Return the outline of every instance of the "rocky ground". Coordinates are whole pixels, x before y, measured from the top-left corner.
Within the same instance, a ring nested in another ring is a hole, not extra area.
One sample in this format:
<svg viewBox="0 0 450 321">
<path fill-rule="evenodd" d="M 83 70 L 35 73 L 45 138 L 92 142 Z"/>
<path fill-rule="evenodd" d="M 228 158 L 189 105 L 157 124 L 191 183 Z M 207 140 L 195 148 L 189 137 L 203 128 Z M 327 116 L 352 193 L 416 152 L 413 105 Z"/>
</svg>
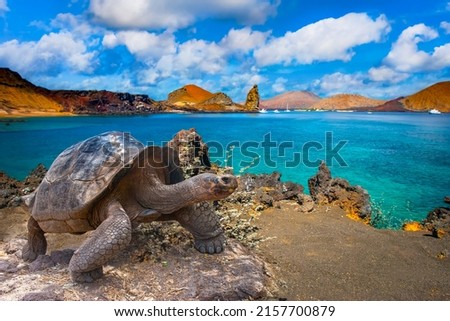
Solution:
<svg viewBox="0 0 450 321">
<path fill-rule="evenodd" d="M 47 255 L 30 264 L 21 260 L 21 250 L 25 241 L 28 212 L 24 205 L 12 204 L 0 210 L 0 300 L 274 300 L 450 300 L 450 264 L 448 235 L 441 238 L 432 237 L 432 231 L 413 232 L 378 230 L 364 223 L 350 219 L 346 210 L 337 203 L 316 205 L 308 195 L 303 195 L 301 185 L 281 182 L 279 173 L 265 176 L 245 175 L 241 177 L 239 189 L 227 199 L 216 204 L 228 237 L 228 246 L 222 255 L 204 255 L 193 249 L 191 236 L 176 223 L 158 222 L 142 225 L 135 229 L 132 242 L 126 250 L 104 268 L 105 276 L 94 284 L 76 284 L 71 281 L 68 272 L 68 262 L 73 252 L 88 235 L 75 236 L 50 234 L 48 238 L 49 247 Z"/>
<path fill-rule="evenodd" d="M 47 238 L 49 246 L 47 253 L 31 263 L 21 261 L 21 250 L 26 241 L 26 224 L 29 212 L 22 199 L 33 192 L 47 171 L 40 165 L 22 183 L 0 173 L 0 300 L 450 300 L 450 275 L 449 208 L 439 208 L 430 212 L 427 219 L 414 225 L 415 232 L 380 230 L 370 227 L 371 211 L 369 195 L 362 187 L 352 186 L 343 178 L 333 178 L 326 165 L 322 163 L 317 174 L 307 182 L 312 195 L 306 195 L 302 186 L 292 182 L 283 182 L 279 173 L 264 175 L 241 175 L 238 189 L 227 199 L 214 203 L 229 243 L 225 251 L 216 255 L 201 254 L 194 249 L 191 235 L 176 223 L 162 222 L 141 225 L 135 228 L 131 244 L 122 253 L 104 267 L 105 276 L 92 284 L 76 284 L 71 281 L 68 271 L 68 263 L 74 251 L 88 235 L 49 234 Z M 204 171 L 223 172 L 228 170 L 212 167 L 207 156 L 208 149 L 194 129 L 178 133 L 169 144 L 177 151 L 186 176 L 192 176 Z"/>
</svg>

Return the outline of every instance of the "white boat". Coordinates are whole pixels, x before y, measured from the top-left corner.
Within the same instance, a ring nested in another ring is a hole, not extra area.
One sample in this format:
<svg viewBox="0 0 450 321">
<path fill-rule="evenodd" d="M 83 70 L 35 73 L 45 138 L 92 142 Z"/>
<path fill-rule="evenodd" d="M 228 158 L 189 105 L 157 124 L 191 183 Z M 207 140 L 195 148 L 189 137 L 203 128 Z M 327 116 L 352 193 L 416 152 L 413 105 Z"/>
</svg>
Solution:
<svg viewBox="0 0 450 321">
<path fill-rule="evenodd" d="M 288 105 L 287 103 L 285 112 L 291 112 L 289 109 L 289 103 Z"/>
<path fill-rule="evenodd" d="M 279 113 L 278 109 L 276 109 L 272 112 L 276 113 Z"/>
<path fill-rule="evenodd" d="M 267 110 L 263 108 L 259 110 L 259 113 L 267 113 Z"/>
<path fill-rule="evenodd" d="M 442 113 L 438 110 L 436 109 L 432 109 L 427 113 L 432 114 L 440 114 Z"/>
</svg>

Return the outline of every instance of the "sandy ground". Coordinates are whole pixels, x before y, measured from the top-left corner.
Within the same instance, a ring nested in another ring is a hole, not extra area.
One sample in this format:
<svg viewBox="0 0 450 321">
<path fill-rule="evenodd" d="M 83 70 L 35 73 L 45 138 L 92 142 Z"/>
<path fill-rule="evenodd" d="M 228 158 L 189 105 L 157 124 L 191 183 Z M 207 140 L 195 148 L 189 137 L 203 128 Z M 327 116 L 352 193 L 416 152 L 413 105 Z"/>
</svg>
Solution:
<svg viewBox="0 0 450 321">
<path fill-rule="evenodd" d="M 79 300 L 162 300 L 245 299 L 248 291 L 256 291 L 254 296 L 263 295 L 260 299 L 317 300 L 450 300 L 450 238 L 436 239 L 423 232 L 411 232 L 379 230 L 347 218 L 341 209 L 332 207 L 319 207 L 311 213 L 301 213 L 297 204 L 282 200 L 278 206 L 261 212 L 251 221 L 260 229 L 256 232 L 261 240 L 253 249 L 247 249 L 232 239 L 226 252 L 217 256 L 201 255 L 193 249 L 191 241 L 182 230 L 163 241 L 165 245 L 162 252 L 157 252 L 145 239 L 152 235 L 142 231 L 137 234 L 138 241 L 105 268 L 105 277 L 92 285 L 78 285 L 71 283 L 66 264 L 33 273 L 28 272 L 28 266 L 16 259 L 18 271 L 14 273 L 0 273 L 0 300 L 18 300 L 29 292 L 42 291 L 50 294 L 50 299 Z M 27 213 L 21 208 L 0 210 L 0 259 L 11 259 L 11 255 L 6 253 L 6 244 L 25 236 Z M 49 235 L 49 251 L 76 247 L 83 240 L 83 236 Z M 224 296 L 220 293 L 206 292 L 224 283 L 222 274 L 241 267 L 241 274 L 229 273 L 230 284 L 238 284 L 239 289 L 225 288 Z M 252 289 L 247 288 L 247 281 L 256 275 L 260 270 L 263 274 L 251 284 Z M 271 279 L 263 285 L 269 290 L 263 292 L 261 280 L 267 276 Z M 162 229 L 162 235 L 168 233 Z"/>
<path fill-rule="evenodd" d="M 278 295 L 289 300 L 450 300 L 450 238 L 439 239 L 431 237 L 428 232 L 414 232 L 379 230 L 347 218 L 341 209 L 332 207 L 321 207 L 313 212 L 306 214 L 296 212 L 295 206 L 287 203 L 279 209 L 269 209 L 257 219 L 256 224 L 260 229 L 260 234 L 270 240 L 260 244 L 259 251 L 275 268 L 279 277 L 282 281 Z"/>
</svg>

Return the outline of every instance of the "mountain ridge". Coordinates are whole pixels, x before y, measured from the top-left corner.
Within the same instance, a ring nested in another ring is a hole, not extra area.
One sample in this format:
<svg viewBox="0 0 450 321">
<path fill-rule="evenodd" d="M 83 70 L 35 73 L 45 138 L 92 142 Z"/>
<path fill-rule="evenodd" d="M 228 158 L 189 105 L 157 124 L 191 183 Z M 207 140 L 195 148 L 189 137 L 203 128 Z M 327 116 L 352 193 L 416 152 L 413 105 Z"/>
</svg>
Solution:
<svg viewBox="0 0 450 321">
<path fill-rule="evenodd" d="M 252 112 L 258 110 L 247 108 L 245 104 L 235 103 L 229 96 L 222 92 L 213 93 L 194 84 L 189 84 L 173 91 L 168 94 L 167 100 L 157 101 L 144 94 L 134 94 L 113 92 L 104 90 L 51 90 L 37 86 L 25 79 L 18 73 L 7 68 L 0 68 L 0 117 L 19 116 L 43 116 L 89 114 L 144 114 L 166 112 Z M 291 91 L 260 101 L 257 89 L 257 97 L 252 97 L 260 102 L 258 107 L 269 109 L 299 109 L 377 111 L 404 111 L 425 112 L 435 108 L 443 112 L 450 112 L 450 81 L 444 81 L 429 86 L 409 96 L 395 98 L 390 100 L 379 100 L 355 94 L 339 94 L 323 99 L 309 91 Z"/>
</svg>

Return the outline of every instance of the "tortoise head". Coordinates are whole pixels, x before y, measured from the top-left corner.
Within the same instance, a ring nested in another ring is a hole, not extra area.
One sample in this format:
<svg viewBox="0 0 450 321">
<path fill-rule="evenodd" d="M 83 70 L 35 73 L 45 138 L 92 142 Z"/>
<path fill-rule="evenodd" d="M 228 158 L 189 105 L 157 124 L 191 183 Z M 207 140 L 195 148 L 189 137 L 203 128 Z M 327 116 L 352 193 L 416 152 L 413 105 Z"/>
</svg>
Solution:
<svg viewBox="0 0 450 321">
<path fill-rule="evenodd" d="M 199 194 L 202 195 L 201 199 L 210 200 L 217 200 L 225 198 L 234 192 L 238 185 L 236 177 L 232 175 L 217 175 L 208 173 L 204 173 L 191 178 L 194 182 L 195 187 Z"/>
</svg>

